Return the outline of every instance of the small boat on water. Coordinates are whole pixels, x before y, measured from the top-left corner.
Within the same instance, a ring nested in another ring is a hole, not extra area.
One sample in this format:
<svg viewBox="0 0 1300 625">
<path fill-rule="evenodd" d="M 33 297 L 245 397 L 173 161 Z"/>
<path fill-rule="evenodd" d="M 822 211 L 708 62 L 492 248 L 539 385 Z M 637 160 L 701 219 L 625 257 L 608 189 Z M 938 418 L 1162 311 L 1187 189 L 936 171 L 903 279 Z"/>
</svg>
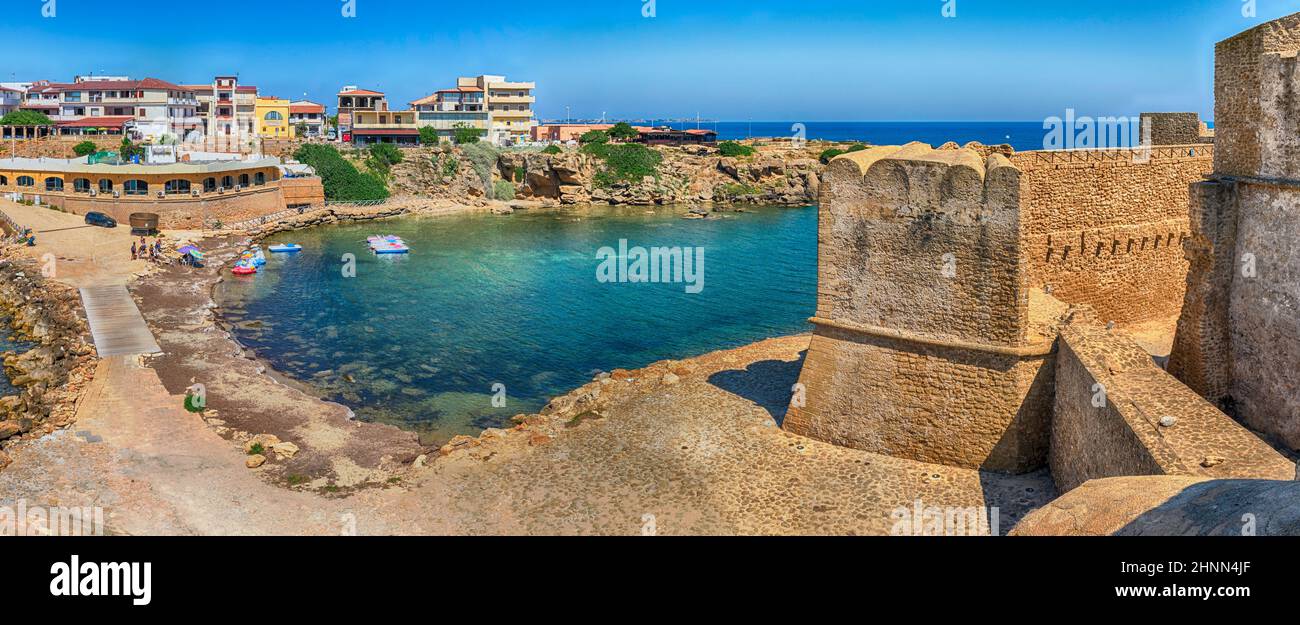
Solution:
<svg viewBox="0 0 1300 625">
<path fill-rule="evenodd" d="M 294 253 L 302 251 L 302 246 L 297 244 L 293 244 L 278 244 L 272 245 L 267 248 L 271 253 Z"/>
<path fill-rule="evenodd" d="M 376 255 L 383 255 L 406 254 L 410 252 L 410 248 L 401 238 L 394 235 L 387 235 L 385 236 L 372 236 L 368 238 L 369 247 Z"/>
<path fill-rule="evenodd" d="M 234 275 L 252 275 L 257 273 L 256 267 L 242 262 L 235 265 L 231 270 Z"/>
</svg>

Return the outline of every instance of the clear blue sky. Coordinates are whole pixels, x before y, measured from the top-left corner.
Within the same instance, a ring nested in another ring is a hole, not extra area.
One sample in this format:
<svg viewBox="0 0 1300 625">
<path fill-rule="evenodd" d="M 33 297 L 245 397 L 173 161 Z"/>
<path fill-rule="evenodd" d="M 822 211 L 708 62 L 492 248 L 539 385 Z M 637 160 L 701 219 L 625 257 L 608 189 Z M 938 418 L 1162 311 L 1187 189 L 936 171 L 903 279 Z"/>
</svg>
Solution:
<svg viewBox="0 0 1300 625">
<path fill-rule="evenodd" d="M 236 73 L 266 94 L 328 102 L 345 83 L 383 90 L 397 106 L 451 84 L 457 75 L 492 73 L 537 82 L 538 112 L 544 118 L 562 117 L 568 104 L 575 117 L 703 116 L 722 120 L 1040 120 L 1072 108 L 1089 115 L 1124 115 L 1149 110 L 1211 111 L 1213 43 L 1262 22 L 1300 10 L 1300 0 L 1258 0 L 1256 19 L 1242 16 L 1243 0 L 956 0 L 957 18 L 945 19 L 940 13 L 946 0 L 655 0 L 656 18 L 642 17 L 642 0 L 490 1 L 355 0 L 357 18 L 342 17 L 343 0 L 222 0 L 218 2 L 163 0 L 7 0 L 0 69 L 3 80 L 68 79 L 75 74 L 94 72 L 156 77 L 175 82 L 205 82 L 217 74 Z M 55 1 L 56 18 L 43 18 L 41 8 Z"/>
</svg>

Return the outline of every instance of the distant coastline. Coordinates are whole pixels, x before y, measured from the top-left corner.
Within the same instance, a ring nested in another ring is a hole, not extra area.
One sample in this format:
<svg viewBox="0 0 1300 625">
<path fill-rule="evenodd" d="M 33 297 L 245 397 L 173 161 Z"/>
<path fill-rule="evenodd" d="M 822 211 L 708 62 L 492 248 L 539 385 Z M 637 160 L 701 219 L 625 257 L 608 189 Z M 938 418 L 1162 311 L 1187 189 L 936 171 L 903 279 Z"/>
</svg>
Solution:
<svg viewBox="0 0 1300 625">
<path fill-rule="evenodd" d="M 1042 121 L 814 121 L 810 122 L 788 121 L 720 121 L 646 120 L 640 123 L 671 126 L 678 129 L 705 128 L 718 132 L 718 139 L 723 141 L 770 137 L 790 137 L 795 135 L 795 124 L 803 124 L 807 139 L 838 142 L 861 141 L 876 145 L 896 145 L 919 141 L 936 146 L 952 141 L 962 144 L 973 141 L 988 145 L 1009 144 L 1018 151 L 1043 150 L 1045 133 Z"/>
</svg>

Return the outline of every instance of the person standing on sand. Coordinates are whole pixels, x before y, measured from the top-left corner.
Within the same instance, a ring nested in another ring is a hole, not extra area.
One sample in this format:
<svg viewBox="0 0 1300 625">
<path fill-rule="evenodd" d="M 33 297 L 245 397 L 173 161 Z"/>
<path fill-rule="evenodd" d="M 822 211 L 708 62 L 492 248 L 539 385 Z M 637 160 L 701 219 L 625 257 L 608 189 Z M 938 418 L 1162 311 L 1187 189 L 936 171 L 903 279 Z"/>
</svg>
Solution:
<svg viewBox="0 0 1300 625">
<path fill-rule="evenodd" d="M 131 256 L 132 260 L 138 260 L 138 255 L 136 243 L 133 240 L 131 247 Z"/>
</svg>

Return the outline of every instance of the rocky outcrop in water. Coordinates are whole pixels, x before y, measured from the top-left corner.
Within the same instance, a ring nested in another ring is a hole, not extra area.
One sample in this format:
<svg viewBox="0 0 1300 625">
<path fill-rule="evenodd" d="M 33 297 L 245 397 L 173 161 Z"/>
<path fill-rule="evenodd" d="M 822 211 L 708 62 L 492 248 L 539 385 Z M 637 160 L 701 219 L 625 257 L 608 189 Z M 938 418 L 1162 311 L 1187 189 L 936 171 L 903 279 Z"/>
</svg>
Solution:
<svg viewBox="0 0 1300 625">
<path fill-rule="evenodd" d="M 81 390 L 92 378 L 95 365 L 95 350 L 86 340 L 88 329 L 79 313 L 80 303 L 76 292 L 69 287 L 43 279 L 35 263 L 10 259 L 0 260 L 0 309 L 11 322 L 13 335 L 36 346 L 23 353 L 6 352 L 3 358 L 4 369 L 14 387 L 21 389 L 18 394 L 0 397 L 0 441 L 9 441 L 28 433 L 43 434 L 72 424 L 75 413 L 75 401 Z"/>
</svg>

